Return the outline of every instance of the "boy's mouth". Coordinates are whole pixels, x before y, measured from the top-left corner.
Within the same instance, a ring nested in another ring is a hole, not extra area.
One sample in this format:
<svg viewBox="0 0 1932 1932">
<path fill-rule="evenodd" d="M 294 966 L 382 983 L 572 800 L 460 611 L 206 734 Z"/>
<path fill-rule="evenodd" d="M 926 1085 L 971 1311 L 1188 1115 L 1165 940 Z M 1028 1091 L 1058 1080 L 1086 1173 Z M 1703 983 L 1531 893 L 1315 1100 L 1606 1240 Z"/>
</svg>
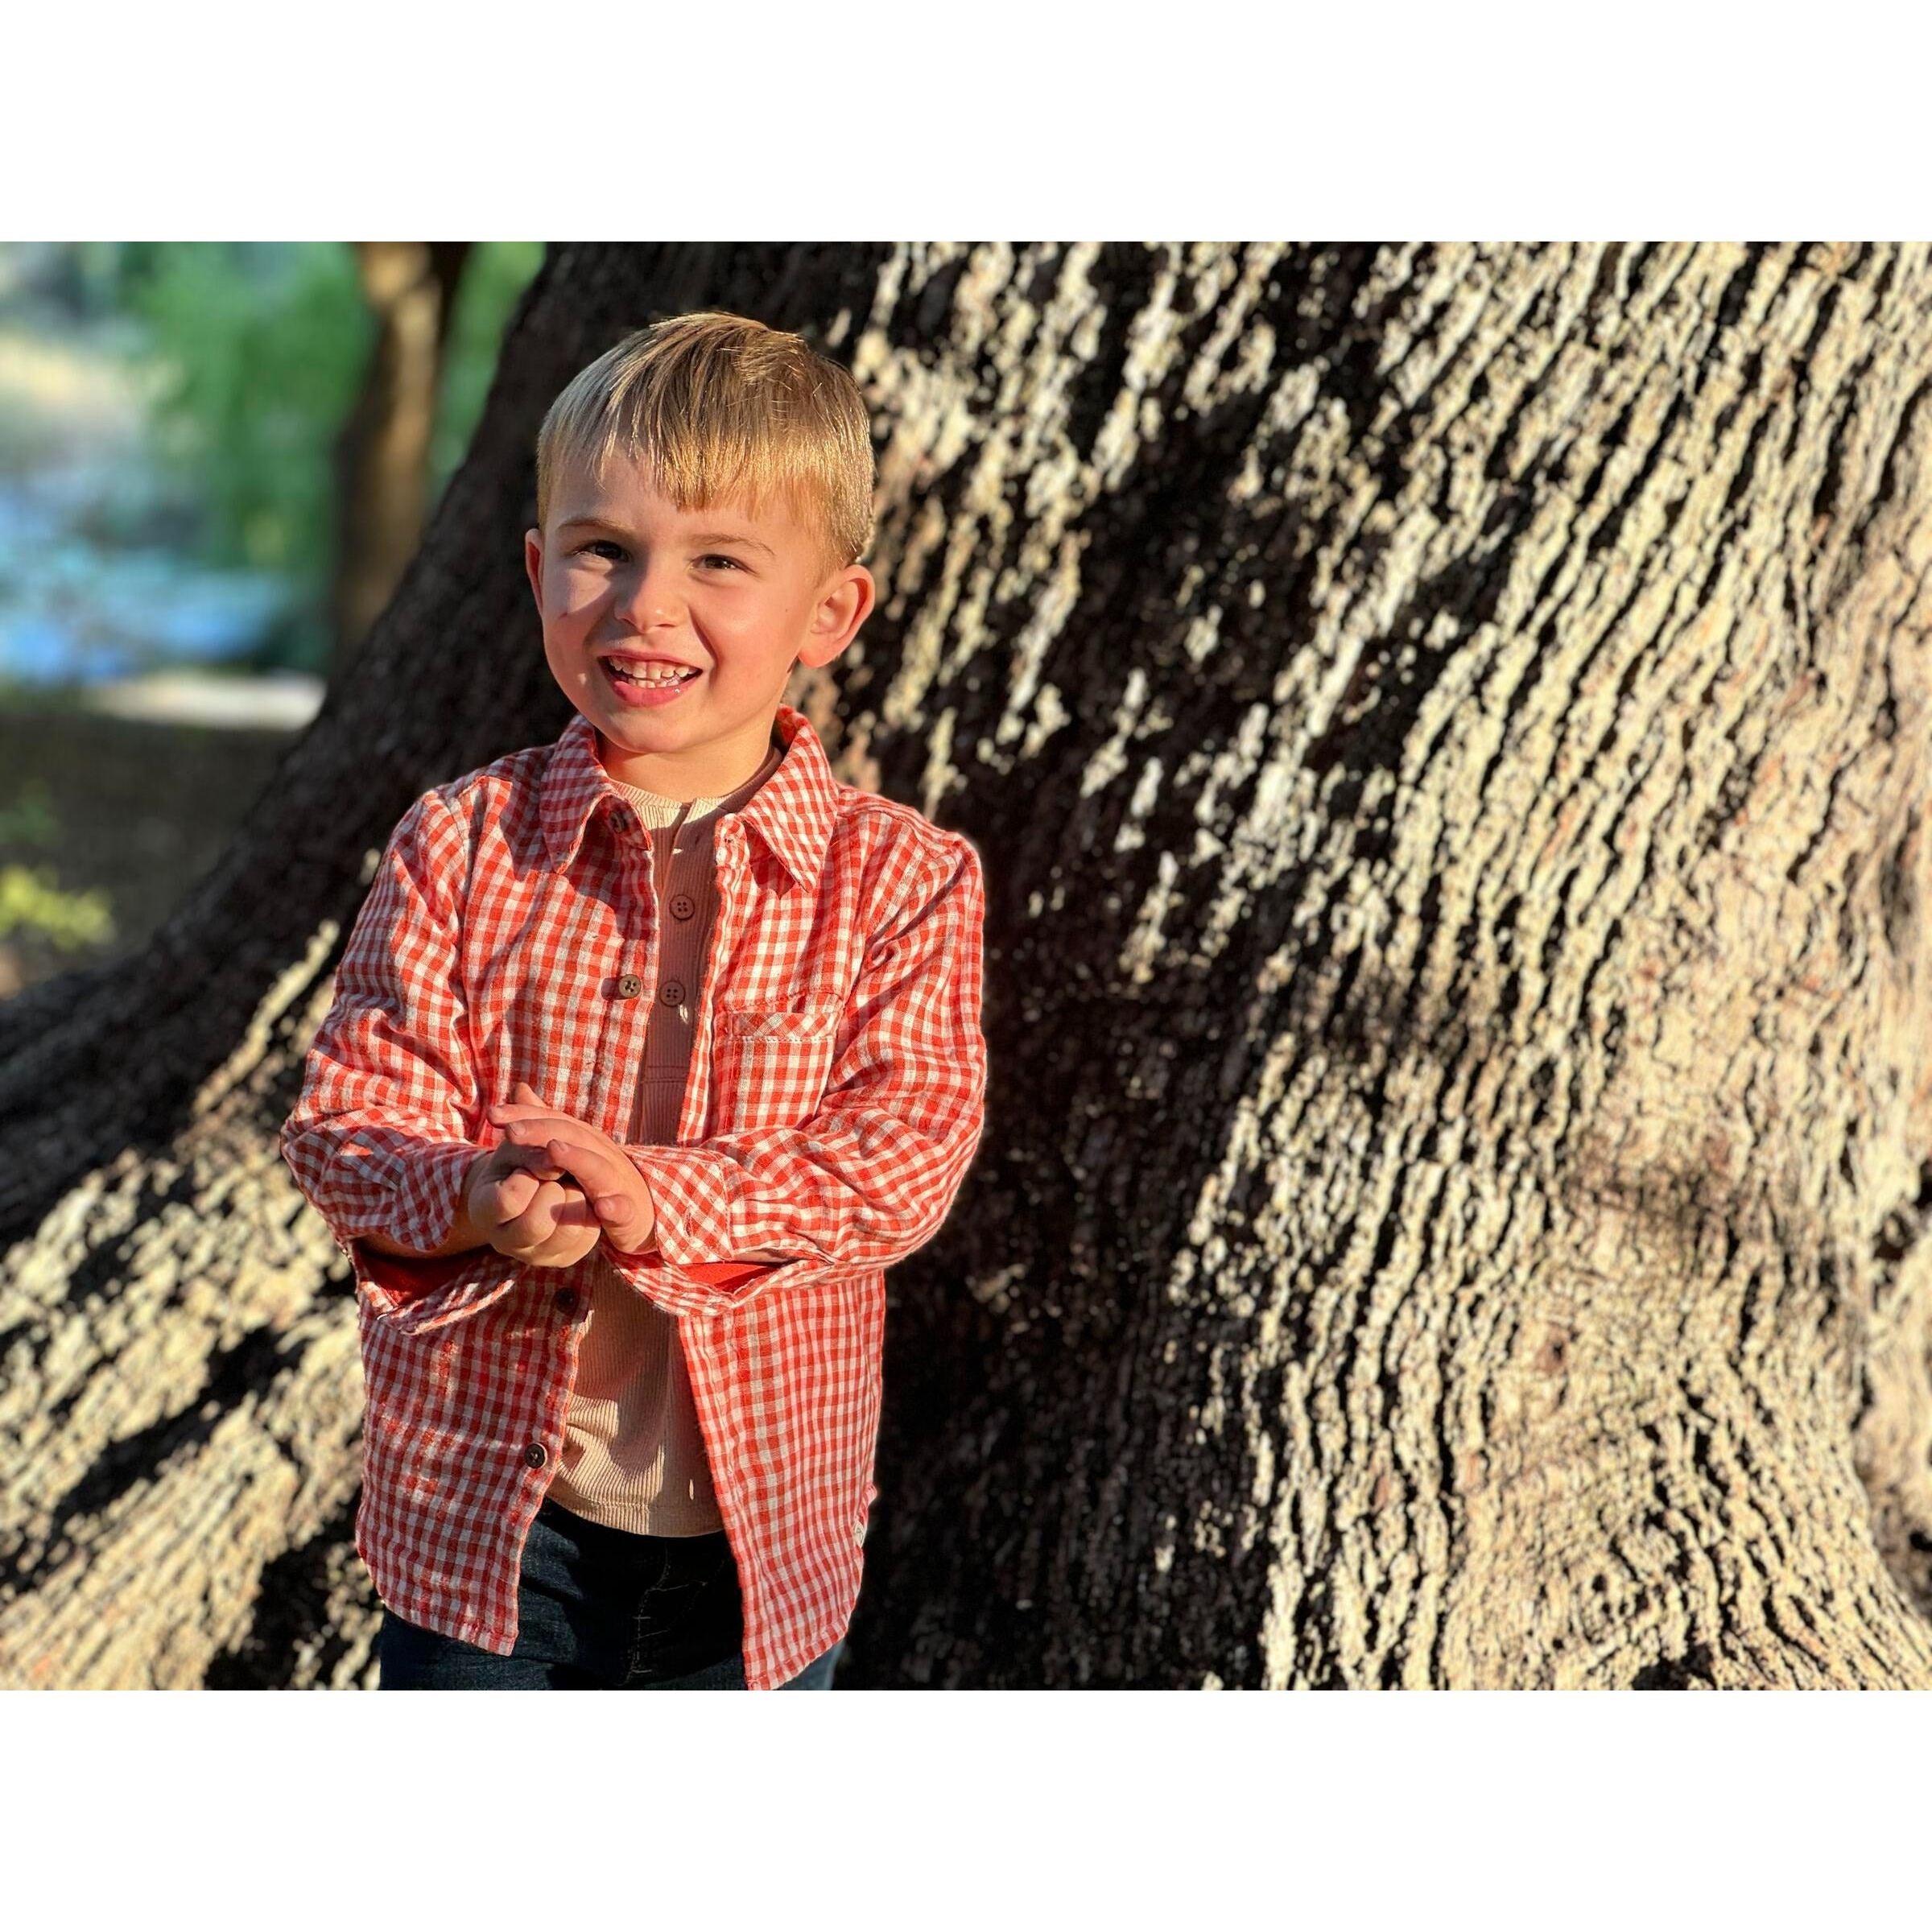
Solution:
<svg viewBox="0 0 1932 1932">
<path fill-rule="evenodd" d="M 652 667 L 648 675 L 642 665 L 629 671 L 612 658 L 599 658 L 599 666 L 616 696 L 626 705 L 666 705 L 696 683 L 704 671 L 671 671 L 666 667 Z"/>
</svg>

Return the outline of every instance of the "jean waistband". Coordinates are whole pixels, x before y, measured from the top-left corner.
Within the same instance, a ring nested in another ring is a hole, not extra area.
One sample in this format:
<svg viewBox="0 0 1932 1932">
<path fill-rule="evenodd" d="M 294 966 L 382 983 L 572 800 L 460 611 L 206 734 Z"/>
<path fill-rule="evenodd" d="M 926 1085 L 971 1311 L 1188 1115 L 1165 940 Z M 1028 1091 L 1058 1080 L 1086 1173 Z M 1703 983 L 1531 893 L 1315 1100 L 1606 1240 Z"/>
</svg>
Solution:
<svg viewBox="0 0 1932 1932">
<path fill-rule="evenodd" d="M 712 1549 L 729 1546 L 725 1531 L 720 1530 L 685 1537 L 652 1536 L 625 1530 L 579 1514 L 547 1495 L 540 1504 L 538 1515 L 553 1526 L 574 1534 L 587 1543 L 597 1542 L 613 1551 L 631 1550 L 642 1554 L 650 1551 L 704 1553 Z"/>
</svg>

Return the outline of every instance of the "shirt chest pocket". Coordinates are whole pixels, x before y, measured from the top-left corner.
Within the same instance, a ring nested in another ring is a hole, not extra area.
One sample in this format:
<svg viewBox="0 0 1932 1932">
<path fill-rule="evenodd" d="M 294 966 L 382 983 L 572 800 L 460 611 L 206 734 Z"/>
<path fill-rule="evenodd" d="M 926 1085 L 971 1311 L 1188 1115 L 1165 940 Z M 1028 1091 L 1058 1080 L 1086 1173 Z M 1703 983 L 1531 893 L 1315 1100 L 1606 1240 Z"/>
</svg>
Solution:
<svg viewBox="0 0 1932 1932">
<path fill-rule="evenodd" d="M 782 1009 L 721 1007 L 712 1015 L 713 1130 L 734 1133 L 762 1127 L 795 1125 L 812 1115 L 822 1100 L 832 1063 L 841 1009 L 836 1002 Z"/>
</svg>

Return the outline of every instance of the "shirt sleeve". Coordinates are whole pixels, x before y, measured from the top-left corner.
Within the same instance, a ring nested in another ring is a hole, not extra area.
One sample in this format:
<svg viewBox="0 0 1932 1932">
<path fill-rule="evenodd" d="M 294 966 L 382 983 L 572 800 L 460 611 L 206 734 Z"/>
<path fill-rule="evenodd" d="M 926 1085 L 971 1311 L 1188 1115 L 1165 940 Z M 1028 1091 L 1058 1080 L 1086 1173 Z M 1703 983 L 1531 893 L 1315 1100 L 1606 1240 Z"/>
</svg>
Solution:
<svg viewBox="0 0 1932 1932">
<path fill-rule="evenodd" d="M 645 1295 L 675 1315 L 712 1315 L 758 1295 L 877 1272 L 921 1248 L 941 1227 L 975 1155 L 983 1126 L 987 1051 L 980 1026 L 985 880 L 977 849 L 961 835 L 949 834 L 933 857 L 914 868 L 910 888 L 866 949 L 861 975 L 840 1019 L 833 1062 L 818 1109 L 803 1124 L 718 1135 L 692 1146 L 626 1146 L 625 1150 L 648 1183 L 656 1210 L 654 1247 L 629 1256 L 604 1248 L 613 1267 Z"/>
<path fill-rule="evenodd" d="M 397 1302 L 447 1284 L 476 1261 L 475 1255 L 431 1257 L 453 1227 L 467 1166 L 481 1149 L 472 1137 L 481 1116 L 479 1084 L 469 1042 L 458 943 L 467 844 L 461 819 L 438 792 L 419 798 L 393 832 L 336 969 L 332 1002 L 308 1050 L 298 1102 L 280 1131 L 279 1148 L 301 1191 L 328 1224 L 360 1277 Z M 423 1257 L 390 1257 L 356 1241 L 378 1233 Z"/>
</svg>

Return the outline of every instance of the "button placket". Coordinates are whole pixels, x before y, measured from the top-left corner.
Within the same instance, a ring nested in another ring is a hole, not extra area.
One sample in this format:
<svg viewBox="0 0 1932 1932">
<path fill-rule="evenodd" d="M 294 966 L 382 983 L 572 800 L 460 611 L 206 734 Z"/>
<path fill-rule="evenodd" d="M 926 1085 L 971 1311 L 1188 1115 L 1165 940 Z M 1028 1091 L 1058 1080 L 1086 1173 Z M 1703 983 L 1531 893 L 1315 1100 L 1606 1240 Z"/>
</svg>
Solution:
<svg viewBox="0 0 1932 1932">
<path fill-rule="evenodd" d="M 692 1077 L 687 1080 L 677 1132 L 681 1142 L 700 1136 L 709 1110 L 704 1092 L 710 1084 L 712 1028 L 718 986 L 735 940 L 738 906 L 737 893 L 742 857 L 742 832 L 734 814 L 721 818 L 714 833 L 713 860 L 716 902 L 709 942 L 709 960 L 700 984 L 699 1008 L 693 1022 Z M 706 1306 L 705 1315 L 714 1318 L 720 1312 L 715 1302 Z"/>
<path fill-rule="evenodd" d="M 635 819 L 636 844 L 625 852 L 624 866 L 635 883 L 620 909 L 617 936 L 625 952 L 642 950 L 642 970 L 621 972 L 609 984 L 613 999 L 632 1001 L 645 996 L 657 964 L 659 920 L 655 914 L 655 845 L 651 830 Z M 617 1119 L 628 1124 L 635 1119 L 642 1088 L 642 1042 L 631 1038 L 631 1025 L 620 1021 L 617 1038 L 609 1043 L 605 1063 L 617 1069 L 614 1100 Z M 614 1133 L 620 1141 L 626 1137 L 629 1128 L 620 1126 Z M 643 1026 L 648 1028 L 648 1014 L 642 1014 Z"/>
<path fill-rule="evenodd" d="M 685 982 L 674 979 L 661 984 L 658 997 L 661 1002 L 683 1015 L 690 992 Z M 669 894 L 659 902 L 671 916 L 683 921 L 695 915 L 697 903 L 691 895 L 682 890 Z M 687 852 L 686 824 L 691 809 L 687 803 L 670 833 L 671 857 L 675 861 Z M 679 868 L 674 865 L 667 865 L 666 888 L 674 884 Z"/>
</svg>

